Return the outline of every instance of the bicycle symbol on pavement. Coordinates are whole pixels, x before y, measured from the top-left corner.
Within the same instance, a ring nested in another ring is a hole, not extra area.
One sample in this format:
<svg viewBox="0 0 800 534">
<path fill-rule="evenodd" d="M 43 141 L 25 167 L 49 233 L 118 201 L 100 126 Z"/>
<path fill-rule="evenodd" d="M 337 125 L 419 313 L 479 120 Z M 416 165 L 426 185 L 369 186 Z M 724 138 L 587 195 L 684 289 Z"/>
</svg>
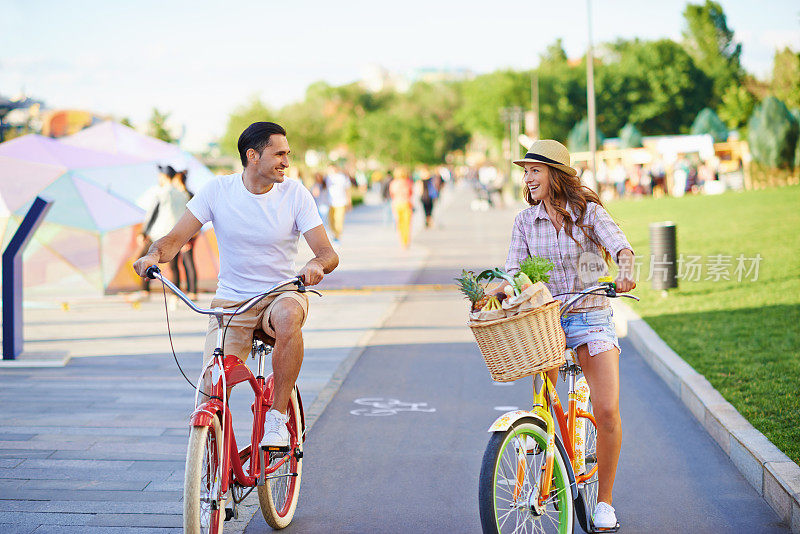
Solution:
<svg viewBox="0 0 800 534">
<path fill-rule="evenodd" d="M 384 398 L 380 397 L 357 398 L 353 403 L 363 406 L 369 406 L 369 408 L 361 408 L 349 411 L 352 415 L 361 416 L 388 416 L 395 415 L 399 412 L 416 412 L 431 413 L 436 411 L 436 408 L 428 407 L 428 403 L 407 402 L 403 402 L 397 399 Z"/>
</svg>

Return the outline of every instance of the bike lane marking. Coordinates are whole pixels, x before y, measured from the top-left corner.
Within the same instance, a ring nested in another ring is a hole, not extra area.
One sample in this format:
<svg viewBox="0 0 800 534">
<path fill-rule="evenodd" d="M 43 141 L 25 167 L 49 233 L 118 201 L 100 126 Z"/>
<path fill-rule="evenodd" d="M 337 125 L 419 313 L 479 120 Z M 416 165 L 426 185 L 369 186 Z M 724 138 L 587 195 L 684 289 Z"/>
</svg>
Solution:
<svg viewBox="0 0 800 534">
<path fill-rule="evenodd" d="M 428 403 L 410 402 L 403 402 L 396 399 L 389 399 L 381 397 L 367 397 L 354 400 L 354 404 L 370 407 L 351 410 L 350 414 L 357 416 L 384 416 L 397 415 L 398 412 L 410 412 L 433 413 L 436 409 L 428 406 Z"/>
</svg>

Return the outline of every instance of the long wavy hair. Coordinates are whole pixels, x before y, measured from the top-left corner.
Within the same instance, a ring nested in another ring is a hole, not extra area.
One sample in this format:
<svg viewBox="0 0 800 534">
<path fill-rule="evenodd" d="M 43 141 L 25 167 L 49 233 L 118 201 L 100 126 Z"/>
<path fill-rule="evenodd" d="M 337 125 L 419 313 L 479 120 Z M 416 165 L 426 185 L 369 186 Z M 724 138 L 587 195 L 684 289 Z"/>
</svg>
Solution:
<svg viewBox="0 0 800 534">
<path fill-rule="evenodd" d="M 599 248 L 607 264 L 611 266 L 612 260 L 611 254 L 592 236 L 591 227 L 583 221 L 589 203 L 593 202 L 602 207 L 603 205 L 598 195 L 591 189 L 581 184 L 578 176 L 573 176 L 559 169 L 547 165 L 549 181 L 549 202 L 562 217 L 564 228 L 568 236 L 580 246 L 580 244 L 573 235 L 573 228 L 576 224 L 591 242 Z M 534 200 L 528 186 L 523 185 L 523 196 L 525 201 L 532 206 L 538 205 L 541 201 Z M 576 215 L 576 221 L 573 223 L 572 217 L 565 208 L 567 201 Z"/>
</svg>

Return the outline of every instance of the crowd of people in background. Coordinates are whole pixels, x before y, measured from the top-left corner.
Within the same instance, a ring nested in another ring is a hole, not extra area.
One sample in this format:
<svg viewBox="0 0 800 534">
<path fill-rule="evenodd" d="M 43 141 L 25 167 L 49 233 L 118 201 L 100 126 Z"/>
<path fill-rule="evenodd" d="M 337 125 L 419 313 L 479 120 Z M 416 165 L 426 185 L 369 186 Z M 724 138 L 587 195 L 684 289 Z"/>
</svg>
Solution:
<svg viewBox="0 0 800 534">
<path fill-rule="evenodd" d="M 410 171 L 402 166 L 385 171 L 376 170 L 369 172 L 358 170 L 350 173 L 341 167 L 331 165 L 324 171 L 314 172 L 312 180 L 306 181 L 299 174 L 294 177 L 305 182 L 316 202 L 320 215 L 326 226 L 335 247 L 339 247 L 345 225 L 346 213 L 354 206 L 354 197 L 360 202 L 369 190 L 383 203 L 383 224 L 395 224 L 401 247 L 406 248 L 410 246 L 413 215 L 418 207 L 421 211 L 423 227 L 428 228 L 434 226 L 434 209 L 446 181 L 450 179 L 450 171 L 445 167 L 435 169 L 421 166 Z"/>
<path fill-rule="evenodd" d="M 726 187 L 735 186 L 743 180 L 743 169 L 740 161 L 735 169 L 727 178 L 723 176 L 719 158 L 715 157 L 703 159 L 696 153 L 679 154 L 668 163 L 662 158 L 656 158 L 648 163 L 625 164 L 621 159 L 602 160 L 598 162 L 596 176 L 587 165 L 577 165 L 582 183 L 596 191 L 604 201 L 620 198 L 651 196 L 659 197 L 668 196 L 682 196 L 687 194 L 710 193 L 722 192 Z"/>
<path fill-rule="evenodd" d="M 516 184 L 508 182 L 508 169 L 487 160 L 476 165 L 398 167 L 382 170 L 363 170 L 344 165 L 332 165 L 303 176 L 296 167 L 290 168 L 290 176 L 304 182 L 314 197 L 321 217 L 335 247 L 340 247 L 348 212 L 369 193 L 382 205 L 384 224 L 395 226 L 400 246 L 405 249 L 411 245 L 414 223 L 425 229 L 435 227 L 436 206 L 446 185 L 464 180 L 474 189 L 476 197 L 472 205 L 473 210 L 484 210 L 503 206 L 504 201 L 516 199 Z M 713 190 L 707 185 L 716 183 L 725 188 L 718 158 L 702 159 L 695 154 L 678 154 L 667 163 L 659 156 L 648 163 L 626 163 L 620 158 L 599 159 L 595 176 L 586 164 L 576 163 L 583 184 L 596 191 L 604 201 L 620 198 L 648 196 L 679 196 Z M 163 223 L 155 224 L 158 217 L 150 213 L 142 235 L 143 251 L 149 246 L 150 240 L 160 238 L 158 228 L 170 226 L 167 219 L 175 216 L 170 199 L 180 199 L 182 207 L 191 194 L 185 187 L 186 174 L 164 166 L 157 205 L 166 204 Z M 191 245 L 173 263 L 174 280 L 179 284 L 183 268 L 190 292 L 196 291 L 196 280 Z"/>
</svg>

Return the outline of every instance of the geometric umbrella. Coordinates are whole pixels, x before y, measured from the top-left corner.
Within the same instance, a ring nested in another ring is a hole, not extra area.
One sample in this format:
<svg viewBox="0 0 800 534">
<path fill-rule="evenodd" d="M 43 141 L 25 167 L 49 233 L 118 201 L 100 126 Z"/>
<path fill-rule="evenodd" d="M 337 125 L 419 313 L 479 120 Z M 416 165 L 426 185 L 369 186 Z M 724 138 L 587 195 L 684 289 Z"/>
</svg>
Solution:
<svg viewBox="0 0 800 534">
<path fill-rule="evenodd" d="M 158 182 L 157 164 L 169 164 L 177 170 L 188 170 L 187 188 L 195 192 L 216 176 L 194 156 L 174 144 L 142 134 L 132 128 L 113 121 L 104 121 L 61 139 L 62 143 L 77 147 L 119 155 L 127 155 L 148 162 L 139 166 L 128 166 L 116 169 L 116 173 L 108 174 L 99 169 L 81 169 L 81 176 L 147 210 L 152 200 L 152 193 Z M 194 254 L 199 286 L 209 289 L 216 287 L 219 264 L 216 239 L 213 229 L 208 224 L 195 241 Z M 121 268 L 116 278 L 107 284 L 107 290 L 111 291 L 136 286 L 139 282 L 130 268 Z M 134 256 L 138 251 L 134 246 L 130 254 Z"/>
<path fill-rule="evenodd" d="M 98 186 L 81 175 L 82 170 L 112 176 L 121 169 L 142 165 L 137 158 L 125 155 L 115 155 L 63 145 L 52 139 L 36 135 L 28 135 L 0 144 L 0 201 L 6 208 L 2 214 L 3 248 L 10 239 L 36 196 L 55 201 L 24 254 L 24 283 L 27 288 L 36 288 L 35 292 L 59 292 L 97 293 L 106 290 L 132 238 L 131 226 L 142 221 L 144 211 L 133 203 Z"/>
<path fill-rule="evenodd" d="M 157 164 L 170 165 L 177 170 L 187 170 L 188 179 L 187 186 L 191 191 L 197 191 L 209 180 L 216 177 L 196 158 L 176 145 L 142 134 L 127 126 L 111 121 L 104 121 L 61 139 L 62 144 L 118 155 L 135 156 L 139 161 L 151 163 L 137 168 L 131 167 L 125 170 L 130 174 L 126 177 L 119 174 L 111 178 L 96 171 L 87 171 L 86 177 L 130 200 L 137 202 L 141 207 L 145 208 L 143 194 L 158 182 Z"/>
<path fill-rule="evenodd" d="M 140 134 L 123 126 L 122 136 L 114 135 L 112 139 L 121 139 L 124 150 L 109 151 L 108 137 L 98 150 L 31 134 L 0 144 L 0 234 L 4 248 L 37 195 L 55 201 L 23 254 L 24 280 L 27 296 L 61 294 L 99 294 L 138 289 L 139 281 L 130 266 L 139 249 L 136 239 L 145 211 L 139 202 L 157 181 L 156 161 L 150 158 L 158 151 L 163 156 L 172 155 L 172 159 L 160 160 L 178 164 L 175 146 Z M 198 260 L 198 276 L 208 288 L 216 282 L 218 263 L 213 232 L 204 232 L 194 249 Z M 198 162 L 201 169 L 192 166 L 198 185 L 214 175 Z M 98 140 L 94 132 L 71 142 L 88 146 Z M 146 146 L 150 153 L 132 153 Z"/>
</svg>

